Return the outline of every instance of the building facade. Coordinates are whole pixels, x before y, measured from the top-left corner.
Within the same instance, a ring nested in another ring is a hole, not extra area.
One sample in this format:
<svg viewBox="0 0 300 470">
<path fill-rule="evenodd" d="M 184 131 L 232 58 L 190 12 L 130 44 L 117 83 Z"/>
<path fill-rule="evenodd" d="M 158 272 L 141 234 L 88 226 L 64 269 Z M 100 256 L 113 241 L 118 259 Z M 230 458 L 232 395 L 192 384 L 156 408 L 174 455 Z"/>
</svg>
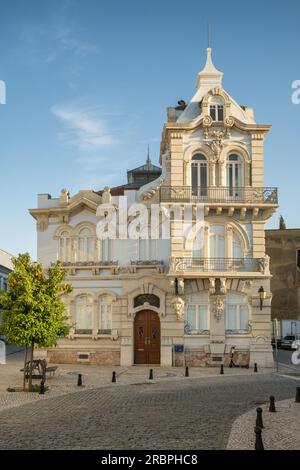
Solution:
<svg viewBox="0 0 300 470">
<path fill-rule="evenodd" d="M 272 320 L 276 319 L 280 321 L 283 326 L 280 331 L 280 335 L 300 333 L 300 229 L 285 229 L 283 230 L 266 230 L 266 251 L 270 258 L 270 269 L 272 276 L 271 280 L 272 302 L 271 308 Z"/>
<path fill-rule="evenodd" d="M 12 259 L 12 255 L 2 250 L 0 250 L 0 290 L 8 291 L 7 290 L 8 286 L 7 282 L 7 278 L 10 273 L 12 272 L 13 268 Z"/>
<path fill-rule="evenodd" d="M 161 169 L 152 165 L 149 158 L 144 166 L 129 172 L 127 185 L 100 191 L 80 191 L 71 197 L 65 188 L 58 199 L 44 194 L 38 196 L 38 207 L 29 211 L 37 221 L 38 245 L 38 258 L 46 267 L 60 258 L 74 289 L 65 300 L 71 327 L 68 338 L 60 339 L 57 346 L 36 354 L 45 354 L 51 362 L 84 362 L 117 365 L 148 364 L 202 366 L 228 364 L 231 348 L 235 347 L 235 360 L 241 365 L 257 363 L 263 366 L 272 366 L 271 331 L 271 301 L 269 259 L 265 252 L 265 223 L 277 208 L 277 189 L 264 187 L 264 140 L 271 126 L 256 123 L 252 109 L 235 102 L 222 86 L 222 74 L 214 67 L 208 47 L 205 68 L 198 74 L 195 94 L 187 105 L 182 99 L 176 107 L 167 108 L 167 119 L 162 132 L 160 161 Z M 98 235 L 99 223 L 106 225 L 112 204 L 120 219 L 120 207 L 125 199 L 128 206 L 139 203 L 138 215 L 145 207 L 148 214 L 159 206 L 159 215 L 155 215 L 159 235 L 153 236 L 149 226 L 138 227 L 141 235 L 136 239 L 120 236 L 134 220 L 134 213 L 129 211 L 126 219 L 112 236 L 102 239 Z M 170 237 L 164 235 L 163 220 L 169 223 Z M 152 235 L 144 238 L 145 230 Z"/>
</svg>

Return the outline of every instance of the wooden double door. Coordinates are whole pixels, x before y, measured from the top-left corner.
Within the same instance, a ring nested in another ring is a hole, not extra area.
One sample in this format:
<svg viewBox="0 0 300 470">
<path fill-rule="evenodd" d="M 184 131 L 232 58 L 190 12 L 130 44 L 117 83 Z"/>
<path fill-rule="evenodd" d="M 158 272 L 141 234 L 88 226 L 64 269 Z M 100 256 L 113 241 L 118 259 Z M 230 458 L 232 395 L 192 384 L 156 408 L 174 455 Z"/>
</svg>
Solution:
<svg viewBox="0 0 300 470">
<path fill-rule="evenodd" d="M 143 310 L 136 314 L 134 325 L 134 364 L 160 364 L 160 320 L 156 312 L 149 310 Z"/>
</svg>

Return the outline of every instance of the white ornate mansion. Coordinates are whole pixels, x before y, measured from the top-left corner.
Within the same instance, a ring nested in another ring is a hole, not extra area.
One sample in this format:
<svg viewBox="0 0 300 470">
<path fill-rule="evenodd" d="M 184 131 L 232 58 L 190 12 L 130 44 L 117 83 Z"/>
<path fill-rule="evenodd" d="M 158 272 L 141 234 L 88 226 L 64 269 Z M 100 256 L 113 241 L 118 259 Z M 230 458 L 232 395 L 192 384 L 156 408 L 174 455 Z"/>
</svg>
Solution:
<svg viewBox="0 0 300 470">
<path fill-rule="evenodd" d="M 198 75 L 195 95 L 187 105 L 181 100 L 175 108 L 167 108 L 167 121 L 163 129 L 161 144 L 160 168 L 152 165 L 149 157 L 145 165 L 128 172 L 126 185 L 99 191 L 80 191 L 72 197 L 65 189 L 57 199 L 46 194 L 38 195 L 38 207 L 29 211 L 37 221 L 38 241 L 38 260 L 48 267 L 59 258 L 73 286 L 73 292 L 65 300 L 71 327 L 69 336 L 59 341 L 57 346 L 36 354 L 47 354 L 49 361 L 59 363 L 82 362 L 115 365 L 147 364 L 205 366 L 228 364 L 230 352 L 235 346 L 234 361 L 240 365 L 257 363 L 262 366 L 272 366 L 270 307 L 271 302 L 269 260 L 265 253 L 265 224 L 277 208 L 277 189 L 264 187 L 264 140 L 271 126 L 256 123 L 252 109 L 235 102 L 222 87 L 222 73 L 215 68 L 211 59 L 211 49 L 207 49 L 206 65 Z M 167 210 L 172 207 L 170 222 L 171 238 L 126 239 L 122 237 L 99 239 L 96 228 L 102 215 L 97 210 L 101 204 L 113 204 L 117 209 L 126 196 L 129 204 L 142 203 L 150 210 L 151 205 L 158 204 Z M 196 220 L 199 207 L 203 207 L 204 221 L 195 228 L 189 243 L 185 242 L 184 210 L 188 208 L 192 220 Z"/>
</svg>

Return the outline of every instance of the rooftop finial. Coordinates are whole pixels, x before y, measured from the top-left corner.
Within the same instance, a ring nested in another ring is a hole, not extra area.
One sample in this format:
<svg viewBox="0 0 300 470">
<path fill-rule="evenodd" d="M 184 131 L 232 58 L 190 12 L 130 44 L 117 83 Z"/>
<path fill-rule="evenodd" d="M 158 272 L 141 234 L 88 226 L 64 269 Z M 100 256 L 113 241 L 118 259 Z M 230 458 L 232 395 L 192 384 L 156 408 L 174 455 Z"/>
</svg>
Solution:
<svg viewBox="0 0 300 470">
<path fill-rule="evenodd" d="M 206 59 L 206 63 L 204 68 L 198 75 L 196 86 L 196 88 L 200 88 L 201 86 L 210 87 L 217 86 L 221 86 L 222 79 L 223 73 L 217 70 L 214 65 L 212 61 L 212 50 L 209 46 L 206 50 L 207 55 Z M 208 36 L 209 44 L 210 42 L 210 31 Z"/>
<path fill-rule="evenodd" d="M 146 162 L 148 166 L 149 168 L 151 164 L 150 155 L 150 150 L 149 145 L 148 143 L 147 154 L 147 158 Z"/>
<path fill-rule="evenodd" d="M 208 48 L 211 48 L 211 29 L 210 24 L 209 22 L 207 26 L 207 30 L 208 38 L 207 36 L 208 42 Z"/>
</svg>

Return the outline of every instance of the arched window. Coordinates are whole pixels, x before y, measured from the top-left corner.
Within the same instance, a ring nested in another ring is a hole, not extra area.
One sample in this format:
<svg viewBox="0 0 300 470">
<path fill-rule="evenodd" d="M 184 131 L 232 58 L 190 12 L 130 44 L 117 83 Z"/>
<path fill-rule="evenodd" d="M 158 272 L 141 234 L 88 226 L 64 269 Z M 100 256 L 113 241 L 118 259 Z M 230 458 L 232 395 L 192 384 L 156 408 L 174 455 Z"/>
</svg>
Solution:
<svg viewBox="0 0 300 470">
<path fill-rule="evenodd" d="M 80 334 L 91 334 L 93 329 L 92 320 L 92 314 L 93 304 L 92 297 L 84 294 L 76 298 L 75 307 L 75 333 Z"/>
<path fill-rule="evenodd" d="M 77 261 L 93 261 L 94 259 L 94 237 L 93 237 L 89 228 L 83 228 L 79 231 L 78 235 L 77 244 Z"/>
<path fill-rule="evenodd" d="M 233 237 L 232 242 L 233 246 L 232 247 L 233 258 L 235 259 L 239 259 L 243 258 L 243 252 L 241 240 L 239 236 L 235 233 L 233 233 Z"/>
<path fill-rule="evenodd" d="M 239 293 L 233 293 L 231 292 L 226 294 L 226 316 L 225 320 L 226 324 L 226 330 L 236 332 L 242 331 L 243 332 L 248 331 L 249 327 L 249 306 L 247 300 L 247 296 Z"/>
<path fill-rule="evenodd" d="M 219 122 L 224 120 L 224 103 L 221 97 L 215 96 L 210 100 L 209 111 L 210 117 L 211 117 L 213 121 L 219 121 Z"/>
<path fill-rule="evenodd" d="M 226 254 L 225 239 L 225 226 L 223 225 L 212 225 L 210 226 L 209 235 L 209 257 L 212 258 L 225 258 Z"/>
<path fill-rule="evenodd" d="M 192 195 L 197 197 L 202 196 L 204 197 L 207 196 L 208 177 L 207 162 L 206 157 L 202 154 L 197 154 L 192 157 L 191 168 L 191 175 Z"/>
<path fill-rule="evenodd" d="M 60 235 L 58 242 L 59 243 L 58 252 L 58 259 L 63 262 L 67 262 L 71 261 L 71 240 L 69 234 L 69 232 L 65 231 L 63 231 Z"/>
<path fill-rule="evenodd" d="M 193 253 L 193 258 L 203 258 L 204 256 L 204 230 L 202 227 L 196 234 L 194 239 L 193 242 L 193 250 L 192 255 Z"/>
<path fill-rule="evenodd" d="M 112 322 L 112 307 L 113 299 L 111 295 L 102 295 L 99 297 L 98 314 L 98 333 L 101 334 L 111 334 Z"/>
<path fill-rule="evenodd" d="M 229 196 L 232 197 L 237 198 L 242 196 L 241 192 L 243 184 L 242 183 L 242 169 L 241 158 L 236 154 L 230 154 L 227 159 L 226 171 L 227 185 L 229 192 Z"/>
<path fill-rule="evenodd" d="M 144 305 L 144 303 L 149 303 L 149 305 L 156 306 L 154 307 L 160 308 L 160 298 L 154 294 L 140 294 L 134 298 L 134 308 Z"/>
<path fill-rule="evenodd" d="M 204 293 L 199 293 L 190 295 L 186 302 L 185 309 L 185 334 L 199 334 L 204 333 L 209 331 L 209 311 L 208 294 L 203 292 Z"/>
</svg>

